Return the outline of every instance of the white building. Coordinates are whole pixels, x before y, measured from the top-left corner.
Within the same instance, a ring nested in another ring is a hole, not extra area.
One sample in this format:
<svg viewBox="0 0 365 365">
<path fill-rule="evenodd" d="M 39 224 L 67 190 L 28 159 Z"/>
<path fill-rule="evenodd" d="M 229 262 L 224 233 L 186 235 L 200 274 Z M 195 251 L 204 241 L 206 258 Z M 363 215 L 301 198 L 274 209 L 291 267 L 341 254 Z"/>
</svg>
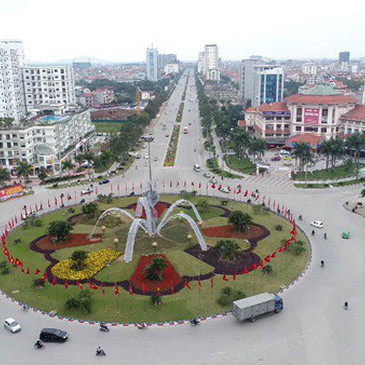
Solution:
<svg viewBox="0 0 365 365">
<path fill-rule="evenodd" d="M 37 175 L 42 167 L 51 170 L 60 170 L 61 162 L 81 143 L 83 143 L 92 135 L 95 128 L 92 124 L 90 118 L 90 114 L 88 110 L 62 115 L 46 115 L 32 121 L 27 125 L 19 126 L 14 126 L 9 129 L 0 129 L 0 167 L 8 169 L 12 175 L 16 176 L 16 168 L 20 161 L 25 161 L 32 165 L 31 175 Z"/>
<path fill-rule="evenodd" d="M 219 53 L 218 46 L 214 44 L 210 44 L 212 45 L 206 45 L 205 47 L 204 60 L 204 75 L 206 80 L 211 80 L 218 81 L 220 80 L 219 61 Z"/>
<path fill-rule="evenodd" d="M 303 64 L 302 68 L 302 72 L 305 74 L 310 75 L 315 75 L 317 72 L 317 68 L 316 64 L 312 63 L 305 63 L 307 64 Z"/>
<path fill-rule="evenodd" d="M 199 52 L 199 56 L 197 64 L 197 71 L 199 74 L 203 74 L 204 72 L 204 64 L 205 52 Z"/>
<path fill-rule="evenodd" d="M 22 42 L 17 40 L 1 40 L 0 43 L 0 118 L 11 118 L 18 122 L 25 114 L 24 97 L 21 75 L 21 68 L 24 62 L 24 51 Z"/>
<path fill-rule="evenodd" d="M 62 104 L 66 105 L 75 104 L 76 100 L 75 100 L 74 77 L 73 68 L 69 66 L 30 66 L 22 68 L 23 84 L 25 95 L 25 104 L 28 112 L 45 105 L 58 104 Z"/>
<path fill-rule="evenodd" d="M 146 70 L 147 80 L 154 81 L 158 81 L 158 52 L 156 48 L 147 48 L 146 55 Z"/>
<path fill-rule="evenodd" d="M 173 74 L 178 74 L 179 72 L 179 64 L 177 63 L 173 63 L 175 64 L 166 64 L 164 67 L 164 72 L 166 75 Z"/>
</svg>

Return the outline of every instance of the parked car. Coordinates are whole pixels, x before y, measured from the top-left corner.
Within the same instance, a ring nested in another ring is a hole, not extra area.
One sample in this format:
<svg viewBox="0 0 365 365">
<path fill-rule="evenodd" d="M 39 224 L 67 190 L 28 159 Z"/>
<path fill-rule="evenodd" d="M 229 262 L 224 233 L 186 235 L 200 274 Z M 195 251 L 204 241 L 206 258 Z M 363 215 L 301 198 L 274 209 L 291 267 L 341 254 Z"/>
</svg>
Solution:
<svg viewBox="0 0 365 365">
<path fill-rule="evenodd" d="M 323 228 L 324 226 L 323 222 L 319 221 L 313 221 L 311 222 L 311 226 L 312 226 L 316 228 Z"/>
<path fill-rule="evenodd" d="M 271 158 L 271 161 L 279 161 L 282 159 L 278 156 L 274 156 L 276 157 Z"/>
<path fill-rule="evenodd" d="M 144 157 L 145 159 L 149 159 L 149 155 L 146 153 Z"/>
<path fill-rule="evenodd" d="M 219 190 L 224 193 L 229 193 L 230 192 L 228 188 L 224 187 L 223 187 Z"/>
<path fill-rule="evenodd" d="M 87 195 L 92 193 L 93 192 L 93 188 L 92 187 L 88 187 L 87 189 L 82 190 L 81 194 L 83 195 Z"/>
<path fill-rule="evenodd" d="M 136 157 L 137 159 L 141 159 L 141 155 L 139 154 L 137 154 Z"/>
<path fill-rule="evenodd" d="M 108 183 L 111 181 L 108 179 L 104 179 L 100 181 L 99 180 L 99 185 L 103 185 Z"/>
<path fill-rule="evenodd" d="M 65 342 L 68 338 L 68 333 L 65 331 L 59 329 L 53 328 L 43 328 L 41 331 L 39 338 L 41 341 L 48 342 Z"/>
<path fill-rule="evenodd" d="M 209 172 L 205 172 L 203 175 L 204 177 L 209 178 L 211 177 L 211 174 Z"/>
<path fill-rule="evenodd" d="M 347 239 L 351 238 L 350 237 L 350 232 L 348 231 L 343 231 L 342 236 L 342 238 Z"/>
<path fill-rule="evenodd" d="M 166 134 L 165 137 L 169 137 L 169 134 Z"/>
<path fill-rule="evenodd" d="M 4 325 L 5 329 L 6 329 L 12 333 L 16 333 L 20 331 L 21 330 L 21 326 L 19 322 L 14 319 L 10 317 L 5 320 Z"/>
<path fill-rule="evenodd" d="M 216 177 L 212 177 L 209 181 L 211 184 L 216 184 L 217 183 L 217 179 L 214 178 Z"/>
</svg>

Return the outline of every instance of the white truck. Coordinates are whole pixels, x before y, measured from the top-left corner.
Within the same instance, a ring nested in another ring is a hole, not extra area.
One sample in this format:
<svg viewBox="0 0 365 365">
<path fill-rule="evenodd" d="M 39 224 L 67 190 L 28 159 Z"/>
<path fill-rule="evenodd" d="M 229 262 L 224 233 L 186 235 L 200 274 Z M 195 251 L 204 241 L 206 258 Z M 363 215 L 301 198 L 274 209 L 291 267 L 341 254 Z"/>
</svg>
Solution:
<svg viewBox="0 0 365 365">
<path fill-rule="evenodd" d="M 254 322 L 256 318 L 262 315 L 273 312 L 277 313 L 281 311 L 284 307 L 282 298 L 277 295 L 273 294 L 266 293 L 262 293 L 257 295 L 241 299 L 233 302 L 233 314 L 237 321 L 241 322 L 247 320 Z"/>
</svg>

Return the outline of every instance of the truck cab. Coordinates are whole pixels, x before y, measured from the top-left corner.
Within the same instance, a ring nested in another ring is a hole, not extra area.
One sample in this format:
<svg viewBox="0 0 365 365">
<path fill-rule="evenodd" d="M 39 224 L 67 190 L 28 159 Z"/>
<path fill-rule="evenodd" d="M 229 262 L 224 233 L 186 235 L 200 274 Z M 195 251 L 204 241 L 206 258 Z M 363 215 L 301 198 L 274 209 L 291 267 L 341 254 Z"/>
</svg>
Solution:
<svg viewBox="0 0 365 365">
<path fill-rule="evenodd" d="M 281 297 L 277 295 L 273 295 L 275 296 L 275 312 L 277 313 L 282 310 L 284 309 L 283 301 Z"/>
</svg>

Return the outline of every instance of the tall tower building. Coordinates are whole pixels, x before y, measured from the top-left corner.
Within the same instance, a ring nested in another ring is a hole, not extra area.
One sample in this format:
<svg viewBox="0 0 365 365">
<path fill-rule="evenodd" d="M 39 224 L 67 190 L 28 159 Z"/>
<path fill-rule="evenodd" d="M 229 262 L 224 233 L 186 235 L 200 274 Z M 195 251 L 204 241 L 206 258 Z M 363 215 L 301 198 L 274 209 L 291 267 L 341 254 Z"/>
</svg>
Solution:
<svg viewBox="0 0 365 365">
<path fill-rule="evenodd" d="M 346 62 L 347 64 L 350 60 L 350 52 L 348 51 L 341 51 L 343 52 L 339 52 L 339 63 Z"/>
<path fill-rule="evenodd" d="M 284 73 L 282 68 L 276 65 L 264 64 L 258 63 L 261 61 L 257 59 L 247 59 L 242 61 L 240 73 L 240 96 L 245 107 L 248 106 L 258 106 L 264 103 L 280 102 L 283 98 L 284 80 Z"/>
<path fill-rule="evenodd" d="M 158 81 L 158 52 L 156 48 L 150 47 L 152 48 L 147 48 L 146 55 L 146 70 L 147 80 L 154 81 Z"/>
<path fill-rule="evenodd" d="M 203 63 L 204 75 L 206 80 L 211 80 L 218 81 L 220 80 L 219 61 L 219 53 L 218 46 L 215 44 L 205 45 L 204 61 Z"/>
<path fill-rule="evenodd" d="M 0 43 L 0 118 L 11 118 L 18 122 L 25 114 L 24 92 L 22 82 L 22 74 L 21 67 L 23 67 L 24 61 L 24 50 L 22 42 L 18 40 L 1 40 Z"/>
</svg>

